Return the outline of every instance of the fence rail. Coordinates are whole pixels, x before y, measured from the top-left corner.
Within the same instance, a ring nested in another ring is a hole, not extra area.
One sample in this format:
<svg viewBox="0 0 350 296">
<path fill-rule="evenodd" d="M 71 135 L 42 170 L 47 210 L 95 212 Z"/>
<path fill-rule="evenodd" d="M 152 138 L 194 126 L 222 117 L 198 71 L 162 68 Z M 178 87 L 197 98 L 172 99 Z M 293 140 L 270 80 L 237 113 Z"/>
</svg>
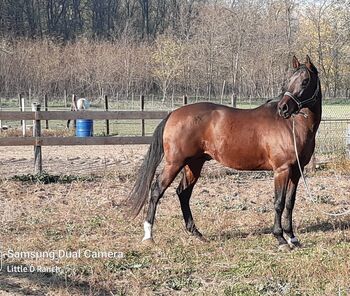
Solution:
<svg viewBox="0 0 350 296">
<path fill-rule="evenodd" d="M 42 173 L 42 157 L 41 146 L 60 146 L 83 145 L 115 145 L 138 144 L 151 144 L 152 136 L 144 136 L 144 119 L 162 119 L 168 115 L 169 111 L 80 111 L 40 111 L 40 104 L 33 103 L 33 112 L 4 111 L 0 111 L 0 120 L 20 120 L 23 122 L 26 120 L 33 120 L 33 137 L 8 137 L 0 138 L 0 146 L 34 146 L 34 173 Z M 131 136 L 127 137 L 115 136 L 85 137 L 45 137 L 41 136 L 41 121 L 54 120 L 75 120 L 77 119 L 105 120 L 107 130 L 109 127 L 108 120 L 120 120 L 137 119 L 141 120 L 141 136 Z"/>
<path fill-rule="evenodd" d="M 23 112 L 17 111 L 0 111 L 0 120 L 72 120 L 81 119 L 104 120 L 117 120 L 140 119 L 162 119 L 170 112 L 166 111 L 37 111 L 33 112 L 27 111 Z"/>
<path fill-rule="evenodd" d="M 104 120 L 121 120 L 138 119 L 142 120 L 149 119 L 162 119 L 168 115 L 169 111 L 35 111 L 31 112 L 7 111 L 0 111 L 0 120 L 33 120 L 34 123 L 43 120 L 72 120 L 81 119 Z M 32 137 L 12 137 L 0 138 L 0 146 L 59 146 L 82 145 L 114 145 L 118 144 L 122 145 L 129 144 L 150 144 L 152 137 L 148 136 L 127 136 L 129 137 L 113 136 L 85 137 L 86 138 L 74 137 L 38 137 L 34 136 Z M 144 134 L 143 130 L 140 134 Z"/>
<path fill-rule="evenodd" d="M 151 144 L 152 136 L 131 136 L 127 137 L 111 136 L 100 136 L 98 137 L 35 137 L 12 137 L 0 138 L 0 146 L 62 146 L 85 145 L 118 145 Z"/>
</svg>

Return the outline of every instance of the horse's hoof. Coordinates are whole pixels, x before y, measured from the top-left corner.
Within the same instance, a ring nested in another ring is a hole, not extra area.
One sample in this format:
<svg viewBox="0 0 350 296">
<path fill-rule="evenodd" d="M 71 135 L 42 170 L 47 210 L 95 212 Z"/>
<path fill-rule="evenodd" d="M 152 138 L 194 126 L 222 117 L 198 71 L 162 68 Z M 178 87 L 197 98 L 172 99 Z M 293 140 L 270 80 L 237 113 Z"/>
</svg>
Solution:
<svg viewBox="0 0 350 296">
<path fill-rule="evenodd" d="M 151 238 L 147 239 L 143 239 L 142 241 L 142 245 L 147 246 L 151 246 L 155 245 L 155 243 L 153 239 L 154 238 Z"/>
<path fill-rule="evenodd" d="M 300 248 L 302 247 L 301 243 L 299 242 L 297 238 L 293 237 L 295 238 L 289 239 L 288 238 L 288 243 L 291 249 Z"/>
<path fill-rule="evenodd" d="M 286 253 L 291 251 L 291 247 L 287 244 L 282 244 L 278 246 L 278 251 L 281 252 Z"/>
<path fill-rule="evenodd" d="M 208 243 L 209 242 L 208 239 L 207 239 L 203 236 L 195 236 L 197 239 L 204 243 Z"/>
<path fill-rule="evenodd" d="M 290 248 L 294 249 L 299 248 L 303 247 L 302 246 L 300 242 L 298 240 L 297 242 L 289 243 Z"/>
<path fill-rule="evenodd" d="M 208 242 L 208 240 L 196 229 L 193 230 L 189 232 L 196 238 L 202 242 Z"/>
</svg>

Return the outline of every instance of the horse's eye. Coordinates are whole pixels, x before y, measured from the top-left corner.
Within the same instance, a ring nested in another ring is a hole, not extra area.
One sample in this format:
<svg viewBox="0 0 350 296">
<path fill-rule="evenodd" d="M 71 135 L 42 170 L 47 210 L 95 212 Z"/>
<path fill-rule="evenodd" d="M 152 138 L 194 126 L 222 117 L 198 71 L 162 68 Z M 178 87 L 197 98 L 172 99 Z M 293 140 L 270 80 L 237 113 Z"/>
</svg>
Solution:
<svg viewBox="0 0 350 296">
<path fill-rule="evenodd" d="M 308 79 L 304 79 L 306 80 L 303 80 L 302 85 L 305 86 L 308 84 L 309 80 Z"/>
</svg>

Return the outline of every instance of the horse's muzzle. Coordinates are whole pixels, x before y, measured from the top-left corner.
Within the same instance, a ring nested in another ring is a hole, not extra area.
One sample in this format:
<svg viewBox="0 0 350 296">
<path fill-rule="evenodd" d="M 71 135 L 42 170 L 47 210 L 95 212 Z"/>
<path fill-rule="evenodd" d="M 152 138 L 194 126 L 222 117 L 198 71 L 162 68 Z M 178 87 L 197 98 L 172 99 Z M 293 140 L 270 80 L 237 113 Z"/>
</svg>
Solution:
<svg viewBox="0 0 350 296">
<path fill-rule="evenodd" d="M 292 115 L 289 112 L 289 108 L 287 103 L 285 103 L 280 106 L 279 107 L 278 109 L 279 115 L 285 119 L 287 119 Z"/>
</svg>

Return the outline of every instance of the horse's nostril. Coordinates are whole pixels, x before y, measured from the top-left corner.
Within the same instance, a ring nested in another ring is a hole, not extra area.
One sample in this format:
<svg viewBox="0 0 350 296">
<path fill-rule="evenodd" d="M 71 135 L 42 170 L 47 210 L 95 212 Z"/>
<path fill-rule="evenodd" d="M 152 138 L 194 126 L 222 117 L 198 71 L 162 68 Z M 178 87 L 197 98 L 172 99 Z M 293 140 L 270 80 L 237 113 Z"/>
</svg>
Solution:
<svg viewBox="0 0 350 296">
<path fill-rule="evenodd" d="M 288 110 L 289 108 L 287 104 L 285 102 L 284 104 L 280 106 L 278 111 L 280 116 L 284 118 L 288 118 L 289 116 Z"/>
</svg>

